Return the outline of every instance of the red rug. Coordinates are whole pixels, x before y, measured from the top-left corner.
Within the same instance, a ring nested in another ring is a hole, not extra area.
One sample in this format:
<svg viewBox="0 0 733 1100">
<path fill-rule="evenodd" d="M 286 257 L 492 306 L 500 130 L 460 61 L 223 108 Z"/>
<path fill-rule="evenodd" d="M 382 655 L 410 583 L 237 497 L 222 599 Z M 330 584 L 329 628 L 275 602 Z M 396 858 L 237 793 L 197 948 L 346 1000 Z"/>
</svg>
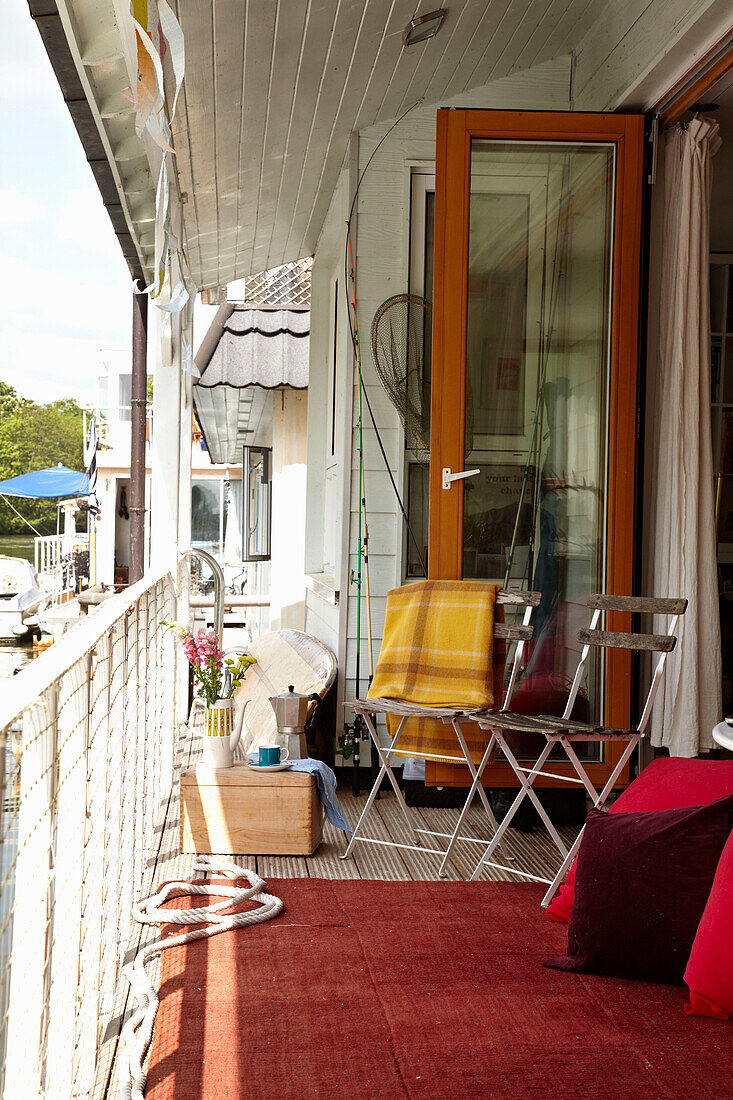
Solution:
<svg viewBox="0 0 733 1100">
<path fill-rule="evenodd" d="M 286 903 L 278 919 L 170 950 L 162 955 L 161 1001 L 149 1069 L 147 1100 L 241 1100 L 261 1097 L 342 1100 L 464 1098 L 570 1100 L 733 1099 L 733 1024 L 684 1016 L 685 988 L 564 974 L 542 968 L 541 961 L 565 950 L 567 928 L 547 922 L 539 903 L 543 887 L 505 883 L 423 883 L 270 879 L 269 888 Z"/>
</svg>

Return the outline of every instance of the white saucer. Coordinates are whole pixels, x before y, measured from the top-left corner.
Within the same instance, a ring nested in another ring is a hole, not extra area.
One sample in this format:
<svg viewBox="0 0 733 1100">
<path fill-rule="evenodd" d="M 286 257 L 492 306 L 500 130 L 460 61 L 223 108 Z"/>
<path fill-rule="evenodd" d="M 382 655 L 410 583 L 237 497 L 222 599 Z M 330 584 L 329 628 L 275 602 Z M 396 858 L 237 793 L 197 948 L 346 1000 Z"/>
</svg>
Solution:
<svg viewBox="0 0 733 1100">
<path fill-rule="evenodd" d="M 288 761 L 272 765 L 261 765 L 258 763 L 247 761 L 246 764 L 248 768 L 265 772 L 273 772 L 287 769 L 292 766 L 292 761 Z"/>
</svg>

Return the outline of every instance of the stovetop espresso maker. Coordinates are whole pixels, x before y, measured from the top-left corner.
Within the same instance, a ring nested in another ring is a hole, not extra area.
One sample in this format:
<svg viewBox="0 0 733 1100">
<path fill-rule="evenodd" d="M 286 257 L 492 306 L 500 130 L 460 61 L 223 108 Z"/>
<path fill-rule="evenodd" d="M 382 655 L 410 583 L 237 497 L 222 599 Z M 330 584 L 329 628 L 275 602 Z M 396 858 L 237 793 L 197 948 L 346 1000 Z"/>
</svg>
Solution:
<svg viewBox="0 0 733 1100">
<path fill-rule="evenodd" d="M 288 691 L 269 698 L 274 711 L 281 745 L 288 748 L 291 759 L 302 759 L 308 756 L 307 740 L 305 732 L 310 696 L 296 692 L 293 685 L 289 685 Z"/>
</svg>

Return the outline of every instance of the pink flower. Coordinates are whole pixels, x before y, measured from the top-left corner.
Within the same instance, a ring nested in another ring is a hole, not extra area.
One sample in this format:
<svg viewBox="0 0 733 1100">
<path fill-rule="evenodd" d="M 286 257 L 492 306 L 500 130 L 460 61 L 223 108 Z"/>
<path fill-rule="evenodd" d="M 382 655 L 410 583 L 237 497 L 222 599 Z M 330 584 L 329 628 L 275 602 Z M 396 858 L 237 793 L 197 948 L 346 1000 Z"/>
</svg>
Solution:
<svg viewBox="0 0 733 1100">
<path fill-rule="evenodd" d="M 219 670 L 223 669 L 224 653 L 220 647 L 217 632 L 212 628 L 201 627 L 194 635 L 188 632 L 181 631 L 180 636 L 184 654 L 188 661 L 197 669 Z"/>
</svg>

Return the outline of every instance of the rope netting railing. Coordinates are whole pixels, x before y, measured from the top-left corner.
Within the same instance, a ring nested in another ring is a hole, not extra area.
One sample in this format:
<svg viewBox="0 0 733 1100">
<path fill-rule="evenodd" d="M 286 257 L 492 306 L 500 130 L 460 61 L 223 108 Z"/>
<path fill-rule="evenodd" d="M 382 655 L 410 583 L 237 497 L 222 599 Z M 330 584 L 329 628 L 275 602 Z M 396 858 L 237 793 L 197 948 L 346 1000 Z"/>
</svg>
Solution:
<svg viewBox="0 0 733 1100">
<path fill-rule="evenodd" d="M 0 783 L 2 798 L 0 813 L 0 1094 L 5 1100 L 42 1097 L 57 1100 L 90 1095 L 101 1041 L 115 1013 L 115 987 L 130 934 L 132 905 L 139 899 L 144 867 L 154 849 L 161 805 L 170 792 L 176 719 L 175 706 L 178 670 L 176 646 L 163 620 L 175 616 L 175 589 L 170 573 L 145 579 L 111 600 L 7 684 L 0 702 Z"/>
</svg>

